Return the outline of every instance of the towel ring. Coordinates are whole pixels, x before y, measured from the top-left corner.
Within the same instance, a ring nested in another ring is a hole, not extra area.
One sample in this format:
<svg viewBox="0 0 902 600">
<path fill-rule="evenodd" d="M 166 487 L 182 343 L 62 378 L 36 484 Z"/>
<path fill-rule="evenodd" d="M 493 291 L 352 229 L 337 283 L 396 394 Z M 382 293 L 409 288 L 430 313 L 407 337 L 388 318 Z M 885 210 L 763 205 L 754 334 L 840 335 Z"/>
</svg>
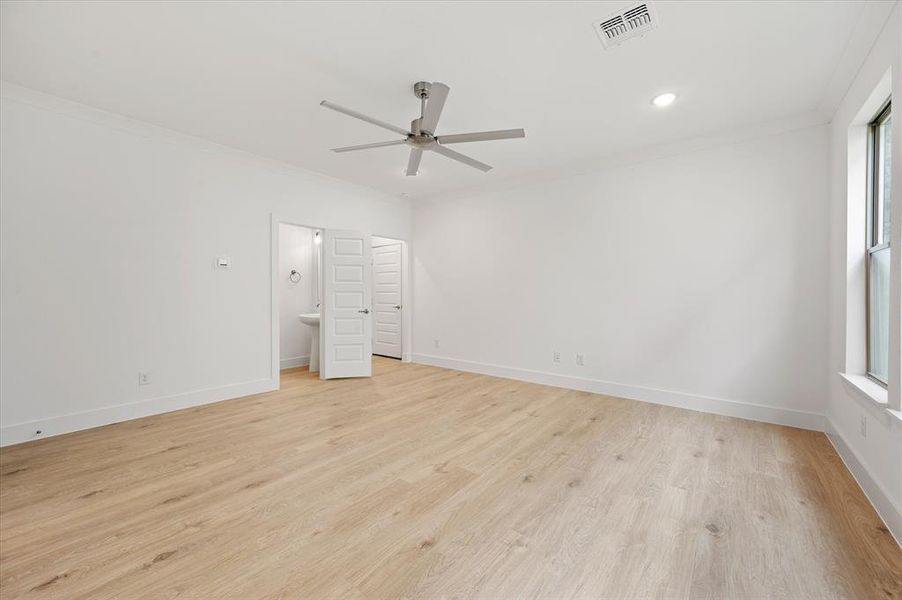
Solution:
<svg viewBox="0 0 902 600">
<path fill-rule="evenodd" d="M 292 269 L 290 273 L 289 278 L 292 283 L 299 283 L 301 279 L 301 273 L 296 270 Z"/>
</svg>

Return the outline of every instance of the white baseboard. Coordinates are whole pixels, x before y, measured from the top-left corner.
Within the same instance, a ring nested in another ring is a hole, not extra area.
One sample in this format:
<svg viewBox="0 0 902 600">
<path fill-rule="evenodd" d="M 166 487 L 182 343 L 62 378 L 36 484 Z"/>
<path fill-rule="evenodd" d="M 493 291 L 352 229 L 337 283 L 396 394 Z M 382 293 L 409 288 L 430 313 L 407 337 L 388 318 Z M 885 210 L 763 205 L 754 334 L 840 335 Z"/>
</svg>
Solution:
<svg viewBox="0 0 902 600">
<path fill-rule="evenodd" d="M 464 371 L 601 394 L 703 412 L 795 427 L 823 432 L 825 421 L 824 416 L 820 414 L 748 403 L 678 392 L 538 371 L 414 353 L 413 362 Z"/>
<path fill-rule="evenodd" d="M 281 370 L 305 366 L 309 365 L 309 354 L 304 356 L 300 356 L 287 358 L 282 358 L 280 361 L 280 368 Z"/>
<path fill-rule="evenodd" d="M 148 399 L 130 403 L 105 407 L 87 411 L 0 427 L 0 446 L 4 446 L 110 424 L 187 408 L 234 398 L 271 391 L 278 389 L 278 382 L 271 379 L 262 379 L 249 382 L 199 390 L 163 397 Z M 36 435 L 36 430 L 41 430 L 42 434 Z"/>
<path fill-rule="evenodd" d="M 872 477 L 869 471 L 845 440 L 831 421 L 827 418 L 825 433 L 849 471 L 891 533 L 898 544 L 902 547 L 902 512 L 894 504 L 879 482 Z"/>
</svg>

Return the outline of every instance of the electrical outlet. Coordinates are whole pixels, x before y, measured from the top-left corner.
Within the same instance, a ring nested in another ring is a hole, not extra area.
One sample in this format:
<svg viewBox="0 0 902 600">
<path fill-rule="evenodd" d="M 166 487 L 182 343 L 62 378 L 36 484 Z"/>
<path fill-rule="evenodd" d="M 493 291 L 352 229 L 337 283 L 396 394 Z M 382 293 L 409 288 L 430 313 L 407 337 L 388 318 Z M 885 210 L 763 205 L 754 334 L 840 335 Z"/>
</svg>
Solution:
<svg viewBox="0 0 902 600">
<path fill-rule="evenodd" d="M 150 372 L 138 372 L 138 385 L 141 386 L 148 385 L 151 383 L 150 376 Z"/>
<path fill-rule="evenodd" d="M 438 349 L 440 346 L 440 342 L 438 339 L 434 339 L 434 348 Z"/>
<path fill-rule="evenodd" d="M 576 365 L 580 366 L 584 366 L 584 358 L 582 354 L 576 354 Z"/>
<path fill-rule="evenodd" d="M 561 359 L 561 355 L 559 351 L 553 351 L 553 359 L 552 359 L 554 363 L 560 363 Z"/>
<path fill-rule="evenodd" d="M 860 417 L 860 433 L 862 437 L 867 437 L 867 420 L 866 415 L 861 414 Z"/>
</svg>

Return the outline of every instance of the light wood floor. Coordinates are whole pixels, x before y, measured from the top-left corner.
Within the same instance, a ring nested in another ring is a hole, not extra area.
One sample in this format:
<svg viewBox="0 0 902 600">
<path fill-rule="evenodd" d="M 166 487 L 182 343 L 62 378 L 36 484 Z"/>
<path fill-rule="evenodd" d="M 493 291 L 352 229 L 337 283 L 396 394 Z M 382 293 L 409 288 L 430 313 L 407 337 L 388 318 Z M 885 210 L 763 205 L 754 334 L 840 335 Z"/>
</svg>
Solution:
<svg viewBox="0 0 902 600">
<path fill-rule="evenodd" d="M 0 592 L 3 599 L 312 598 L 885 598 L 902 598 L 902 554 L 822 434 L 377 358 L 373 379 L 322 382 L 301 369 L 285 373 L 282 391 L 142 419 L 3 449 L 0 455 Z"/>
</svg>

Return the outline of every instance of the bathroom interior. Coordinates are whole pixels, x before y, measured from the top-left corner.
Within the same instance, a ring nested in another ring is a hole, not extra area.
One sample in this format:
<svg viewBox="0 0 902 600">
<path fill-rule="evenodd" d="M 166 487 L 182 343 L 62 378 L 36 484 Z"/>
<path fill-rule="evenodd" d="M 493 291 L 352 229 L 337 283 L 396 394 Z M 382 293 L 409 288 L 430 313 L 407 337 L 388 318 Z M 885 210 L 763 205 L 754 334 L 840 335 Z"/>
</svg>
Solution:
<svg viewBox="0 0 902 600">
<path fill-rule="evenodd" d="M 319 328 L 322 299 L 322 247 L 323 233 L 321 229 L 279 222 L 278 271 L 281 281 L 279 288 L 279 370 L 307 367 L 311 372 L 319 372 L 320 339 Z M 403 354 L 402 317 L 402 285 L 403 277 L 402 260 L 406 253 L 403 241 L 377 236 L 371 236 L 372 251 L 371 294 L 373 328 L 372 343 L 373 354 L 401 360 Z"/>
<path fill-rule="evenodd" d="M 318 331 L 321 283 L 320 252 L 322 233 L 318 229 L 285 223 L 279 223 L 279 272 L 281 280 L 279 309 L 280 319 L 280 369 L 309 366 L 311 371 L 318 371 Z"/>
</svg>

